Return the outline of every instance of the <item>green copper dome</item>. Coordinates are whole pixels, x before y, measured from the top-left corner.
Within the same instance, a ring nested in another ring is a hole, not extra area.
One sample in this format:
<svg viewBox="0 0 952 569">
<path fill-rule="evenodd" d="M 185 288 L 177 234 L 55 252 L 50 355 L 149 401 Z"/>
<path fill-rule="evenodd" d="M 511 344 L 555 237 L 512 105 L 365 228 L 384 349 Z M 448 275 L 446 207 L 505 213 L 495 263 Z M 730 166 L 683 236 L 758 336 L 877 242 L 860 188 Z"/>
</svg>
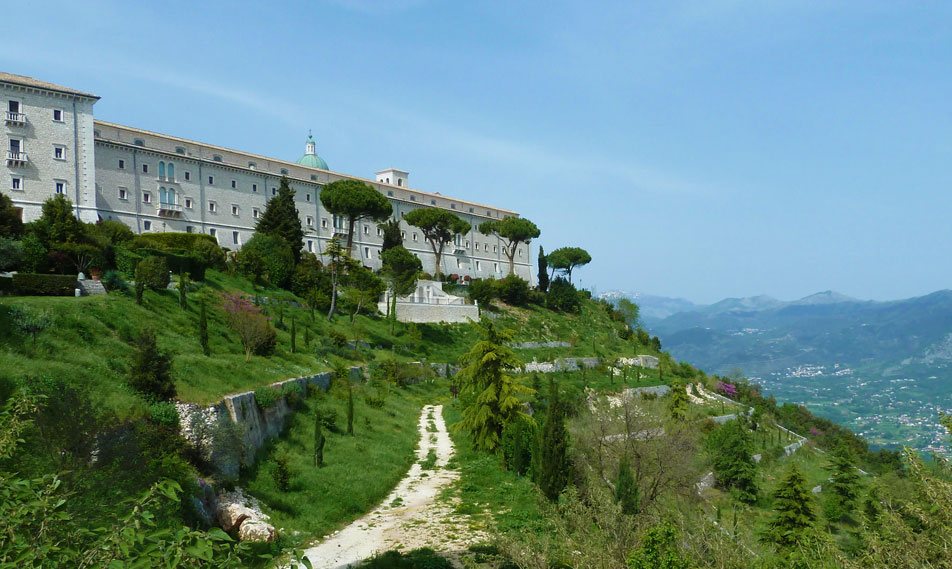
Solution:
<svg viewBox="0 0 952 569">
<path fill-rule="evenodd" d="M 297 163 L 304 166 L 326 170 L 329 169 L 325 160 L 316 154 L 316 144 L 312 135 L 309 134 L 306 144 L 305 153 L 302 157 L 297 160 Z"/>
</svg>

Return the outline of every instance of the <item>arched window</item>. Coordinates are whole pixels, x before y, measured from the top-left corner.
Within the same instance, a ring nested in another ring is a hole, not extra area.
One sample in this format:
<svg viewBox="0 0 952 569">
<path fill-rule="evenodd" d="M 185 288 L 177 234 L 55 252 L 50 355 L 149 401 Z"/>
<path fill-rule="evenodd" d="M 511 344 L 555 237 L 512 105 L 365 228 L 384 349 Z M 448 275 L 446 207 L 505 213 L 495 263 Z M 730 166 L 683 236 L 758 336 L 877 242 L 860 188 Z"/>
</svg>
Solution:
<svg viewBox="0 0 952 569">
<path fill-rule="evenodd" d="M 167 168 L 168 180 L 173 181 L 175 180 L 174 165 L 173 163 L 168 163 L 168 164 Z"/>
<path fill-rule="evenodd" d="M 158 170 L 158 176 L 160 179 L 164 179 L 166 173 L 165 162 L 160 161 L 159 163 Z"/>
<path fill-rule="evenodd" d="M 397 185 L 401 187 L 402 187 L 402 178 L 397 178 Z"/>
<path fill-rule="evenodd" d="M 160 187 L 160 204 L 163 204 L 168 203 L 167 196 L 167 191 L 165 187 Z M 163 163 L 159 163 L 163 165 L 165 164 Z M 161 170 L 161 165 L 160 168 Z"/>
<path fill-rule="evenodd" d="M 168 203 L 173 205 L 177 204 L 177 196 L 175 191 L 172 187 L 167 190 L 167 195 Z"/>
</svg>

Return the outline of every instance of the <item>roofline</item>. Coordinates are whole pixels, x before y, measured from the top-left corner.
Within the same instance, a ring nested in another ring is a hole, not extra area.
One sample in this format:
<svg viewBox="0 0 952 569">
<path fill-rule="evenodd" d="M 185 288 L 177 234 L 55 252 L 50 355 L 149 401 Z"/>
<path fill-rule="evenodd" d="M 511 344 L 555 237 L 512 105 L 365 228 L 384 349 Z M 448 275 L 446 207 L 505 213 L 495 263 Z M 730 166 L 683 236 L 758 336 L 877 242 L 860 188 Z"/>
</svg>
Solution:
<svg viewBox="0 0 952 569">
<path fill-rule="evenodd" d="M 66 87 L 61 87 L 44 86 L 33 84 L 27 82 L 0 78 L 0 83 L 5 83 L 34 89 L 90 99 L 97 101 L 101 99 L 101 97 L 93 94 L 72 90 Z"/>
<path fill-rule="evenodd" d="M 123 129 L 147 135 L 155 136 L 178 142 L 202 146 L 210 149 L 241 154 L 253 158 L 330 174 L 357 180 L 370 184 L 377 184 L 403 191 L 408 191 L 436 198 L 448 199 L 468 205 L 492 209 L 505 213 L 519 215 L 518 212 L 494 206 L 452 197 L 438 193 L 409 188 L 404 186 L 398 186 L 349 174 L 302 165 L 298 163 L 235 149 L 183 138 L 102 120 L 94 118 L 94 124 Z M 235 167 L 237 166 L 223 163 L 227 166 Z"/>
</svg>

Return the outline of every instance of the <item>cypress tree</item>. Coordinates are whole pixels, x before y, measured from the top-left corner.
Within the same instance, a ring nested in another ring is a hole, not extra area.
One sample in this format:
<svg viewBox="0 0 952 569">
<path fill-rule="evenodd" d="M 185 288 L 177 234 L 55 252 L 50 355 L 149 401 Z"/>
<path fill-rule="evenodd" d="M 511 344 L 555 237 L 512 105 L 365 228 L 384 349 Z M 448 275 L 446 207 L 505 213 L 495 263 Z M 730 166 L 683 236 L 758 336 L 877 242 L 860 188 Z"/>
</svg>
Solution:
<svg viewBox="0 0 952 569">
<path fill-rule="evenodd" d="M 294 317 L 291 318 L 290 339 L 290 349 L 291 353 L 296 353 L 296 321 Z"/>
<path fill-rule="evenodd" d="M 756 502 L 758 489 L 756 483 L 757 464 L 753 460 L 753 444 L 749 431 L 736 419 L 717 428 L 707 436 L 706 447 L 710 457 L 716 481 L 720 487 L 733 491 L 739 500 L 746 503 Z"/>
<path fill-rule="evenodd" d="M 310 328 L 306 326 L 304 330 L 304 339 L 303 337 L 304 344 L 306 348 L 309 348 L 310 346 L 311 341 Z"/>
<path fill-rule="evenodd" d="M 324 467 L 324 449 L 326 441 L 322 426 L 322 418 L 321 413 L 316 413 L 315 418 L 314 443 L 314 464 L 318 467 Z"/>
<path fill-rule="evenodd" d="M 187 309 L 187 297 L 188 279 L 188 275 L 184 273 L 180 273 L 179 278 L 178 288 L 179 292 L 179 300 L 180 306 L 183 310 Z"/>
<path fill-rule="evenodd" d="M 142 305 L 145 283 L 144 279 L 140 275 L 136 275 L 141 278 L 136 278 L 134 285 L 135 297 L 135 301 L 137 305 Z"/>
<path fill-rule="evenodd" d="M 158 348 L 155 333 L 150 329 L 144 329 L 140 333 L 135 342 L 130 371 L 130 383 L 132 387 L 150 399 L 157 401 L 168 401 L 174 398 L 176 394 L 175 384 L 172 378 L 172 357 Z"/>
<path fill-rule="evenodd" d="M 547 292 L 549 284 L 548 263 L 542 246 L 540 244 L 538 256 L 538 273 L 537 277 L 538 281 L 538 289 L 542 292 Z"/>
<path fill-rule="evenodd" d="M 560 400 L 554 378 L 549 378 L 549 394 L 548 411 L 544 425 L 540 451 L 541 457 L 537 483 L 544 495 L 551 501 L 557 501 L 559 496 L 568 483 L 569 469 L 569 464 L 567 452 L 568 440 L 568 434 L 565 425 L 565 408 Z"/>
<path fill-rule="evenodd" d="M 619 469 L 616 481 L 615 490 L 615 496 L 616 500 L 621 506 L 623 514 L 634 515 L 638 513 L 640 504 L 640 500 L 639 489 L 633 476 L 627 455 L 622 457 L 619 463 Z"/>
<path fill-rule="evenodd" d="M 669 404 L 669 411 L 672 419 L 676 421 L 683 421 L 686 416 L 688 408 L 688 398 L 685 385 L 678 383 L 671 386 L 671 392 Z"/>
<path fill-rule="evenodd" d="M 768 528 L 762 538 L 766 542 L 772 543 L 779 549 L 784 549 L 800 545 L 805 539 L 809 529 L 813 527 L 816 517 L 812 504 L 812 498 L 802 474 L 796 464 L 792 464 L 774 494 L 774 517 L 768 524 Z"/>
<path fill-rule="evenodd" d="M 299 263 L 302 254 L 304 233 L 297 208 L 294 202 L 295 191 L 291 188 L 287 176 L 282 176 L 277 194 L 269 200 L 265 209 L 258 221 L 255 229 L 257 233 L 273 235 L 284 239 L 291 247 L 294 257 L 295 264 Z"/>
<path fill-rule="evenodd" d="M 210 356 L 210 351 L 208 330 L 207 315 L 204 300 L 200 305 L 198 329 L 199 340 L 204 356 Z"/>
<path fill-rule="evenodd" d="M 347 435 L 354 435 L 353 423 L 354 419 L 354 407 L 353 388 L 351 380 L 348 377 L 345 381 L 347 388 L 347 394 L 348 398 L 347 403 Z"/>
</svg>

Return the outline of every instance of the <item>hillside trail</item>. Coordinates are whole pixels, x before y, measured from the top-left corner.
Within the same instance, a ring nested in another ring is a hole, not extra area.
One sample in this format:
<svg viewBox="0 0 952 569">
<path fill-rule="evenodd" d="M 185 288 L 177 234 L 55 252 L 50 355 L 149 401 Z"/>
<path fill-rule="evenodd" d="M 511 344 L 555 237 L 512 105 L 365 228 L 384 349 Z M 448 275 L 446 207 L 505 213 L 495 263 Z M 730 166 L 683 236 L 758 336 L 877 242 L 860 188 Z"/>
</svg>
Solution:
<svg viewBox="0 0 952 569">
<path fill-rule="evenodd" d="M 355 566 L 376 554 L 397 549 L 405 552 L 426 546 L 440 552 L 457 565 L 458 559 L 455 554 L 466 550 L 469 545 L 484 540 L 486 536 L 473 528 L 468 516 L 454 513 L 454 502 L 437 499 L 441 492 L 459 478 L 459 472 L 446 467 L 454 452 L 454 446 L 449 436 L 442 414 L 442 405 L 428 405 L 423 408 L 419 422 L 420 441 L 417 450 L 417 458 L 407 474 L 376 509 L 303 552 L 315 569 L 342 569 Z"/>
</svg>

